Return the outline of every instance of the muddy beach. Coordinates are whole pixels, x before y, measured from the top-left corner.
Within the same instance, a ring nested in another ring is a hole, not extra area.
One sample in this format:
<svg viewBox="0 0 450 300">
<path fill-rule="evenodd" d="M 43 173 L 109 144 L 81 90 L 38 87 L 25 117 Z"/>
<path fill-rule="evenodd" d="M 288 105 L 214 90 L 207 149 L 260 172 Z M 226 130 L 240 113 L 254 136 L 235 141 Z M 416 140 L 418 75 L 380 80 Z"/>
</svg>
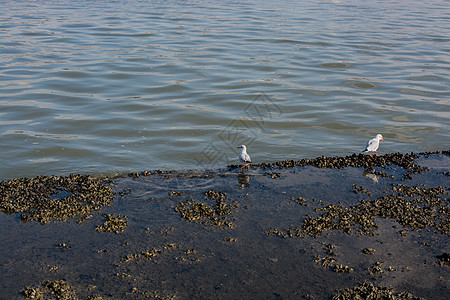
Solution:
<svg viewBox="0 0 450 300">
<path fill-rule="evenodd" d="M 449 191 L 450 151 L 432 153 L 406 154 L 396 153 L 375 157 L 360 155 L 294 160 L 272 163 L 253 164 L 245 173 L 236 165 L 213 171 L 148 171 L 126 174 L 113 178 L 97 178 L 85 175 L 51 176 L 13 179 L 0 182 L 0 299 L 125 299 L 347 299 L 358 296 L 366 298 L 370 295 L 377 299 L 446 299 L 450 292 Z"/>
</svg>

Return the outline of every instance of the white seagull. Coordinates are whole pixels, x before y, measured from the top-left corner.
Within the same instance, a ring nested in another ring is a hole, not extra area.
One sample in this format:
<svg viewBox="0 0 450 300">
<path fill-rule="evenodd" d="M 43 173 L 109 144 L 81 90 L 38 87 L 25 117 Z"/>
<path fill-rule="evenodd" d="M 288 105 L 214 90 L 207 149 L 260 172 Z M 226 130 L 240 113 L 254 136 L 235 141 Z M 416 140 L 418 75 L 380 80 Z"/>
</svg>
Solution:
<svg viewBox="0 0 450 300">
<path fill-rule="evenodd" d="M 247 164 L 252 162 L 250 157 L 247 153 L 246 150 L 246 146 L 244 145 L 240 145 L 242 146 L 237 147 L 242 149 L 240 154 L 239 156 L 240 162 L 245 164 L 246 168 L 247 169 L 248 169 L 248 165 Z M 242 165 L 241 168 L 242 170 Z"/>
<path fill-rule="evenodd" d="M 369 154 L 372 158 L 372 156 L 370 152 L 375 152 L 375 155 L 378 156 L 378 155 L 376 152 L 379 147 L 380 141 L 384 141 L 383 137 L 381 134 L 377 134 L 375 137 L 369 140 L 366 147 L 362 152 L 369 152 Z"/>
</svg>

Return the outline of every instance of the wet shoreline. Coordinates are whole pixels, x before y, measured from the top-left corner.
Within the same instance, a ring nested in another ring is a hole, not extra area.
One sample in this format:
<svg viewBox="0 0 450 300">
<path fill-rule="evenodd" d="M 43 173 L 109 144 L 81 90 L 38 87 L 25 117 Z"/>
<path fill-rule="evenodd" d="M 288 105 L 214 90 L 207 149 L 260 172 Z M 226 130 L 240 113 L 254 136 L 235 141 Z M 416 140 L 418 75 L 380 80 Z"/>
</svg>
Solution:
<svg viewBox="0 0 450 300">
<path fill-rule="evenodd" d="M 221 171 L 147 171 L 110 178 L 97 178 L 82 175 L 60 176 L 42 176 L 26 179 L 13 179 L 1 182 L 0 219 L 3 257 L 0 261 L 3 283 L 0 287 L 0 298 L 46 299 L 52 295 L 59 299 L 147 299 L 225 298 L 232 299 L 251 297 L 273 299 L 343 299 L 356 295 L 395 295 L 399 298 L 444 299 L 450 290 L 448 252 L 449 219 L 448 180 L 450 163 L 449 150 L 430 153 L 408 154 L 394 153 L 376 157 L 357 155 L 342 157 L 324 157 L 252 165 L 246 173 L 242 173 L 238 166 L 232 165 Z"/>
</svg>

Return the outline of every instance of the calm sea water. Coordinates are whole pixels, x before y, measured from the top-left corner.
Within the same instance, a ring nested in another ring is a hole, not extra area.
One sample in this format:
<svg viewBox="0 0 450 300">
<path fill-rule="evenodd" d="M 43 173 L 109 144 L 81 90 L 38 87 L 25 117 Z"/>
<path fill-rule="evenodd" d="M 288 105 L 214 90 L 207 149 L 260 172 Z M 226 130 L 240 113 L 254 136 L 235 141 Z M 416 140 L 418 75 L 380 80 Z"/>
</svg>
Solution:
<svg viewBox="0 0 450 300">
<path fill-rule="evenodd" d="M 254 162 L 357 153 L 363 149 L 368 139 L 380 132 L 386 137 L 379 153 L 446 150 L 450 147 L 449 56 L 450 12 L 448 1 L 355 1 L 351 0 L 333 1 L 110 1 L 0 1 L 0 179 L 38 175 L 81 173 L 98 174 L 159 169 L 218 168 L 237 162 L 237 145 L 246 144 Z"/>
</svg>

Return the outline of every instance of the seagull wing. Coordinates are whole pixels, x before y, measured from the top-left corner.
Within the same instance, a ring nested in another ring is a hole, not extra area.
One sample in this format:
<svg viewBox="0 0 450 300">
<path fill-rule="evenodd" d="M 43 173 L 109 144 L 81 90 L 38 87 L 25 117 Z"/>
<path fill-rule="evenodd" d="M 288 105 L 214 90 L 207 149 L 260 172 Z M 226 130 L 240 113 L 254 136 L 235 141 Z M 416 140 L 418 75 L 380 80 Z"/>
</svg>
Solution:
<svg viewBox="0 0 450 300">
<path fill-rule="evenodd" d="M 241 162 L 247 163 L 251 163 L 251 159 L 249 155 L 246 153 L 241 153 L 240 158 Z"/>
<path fill-rule="evenodd" d="M 376 151 L 378 149 L 379 145 L 379 140 L 378 140 L 374 138 L 370 140 L 369 140 L 367 144 L 366 149 L 363 151 Z"/>
</svg>

